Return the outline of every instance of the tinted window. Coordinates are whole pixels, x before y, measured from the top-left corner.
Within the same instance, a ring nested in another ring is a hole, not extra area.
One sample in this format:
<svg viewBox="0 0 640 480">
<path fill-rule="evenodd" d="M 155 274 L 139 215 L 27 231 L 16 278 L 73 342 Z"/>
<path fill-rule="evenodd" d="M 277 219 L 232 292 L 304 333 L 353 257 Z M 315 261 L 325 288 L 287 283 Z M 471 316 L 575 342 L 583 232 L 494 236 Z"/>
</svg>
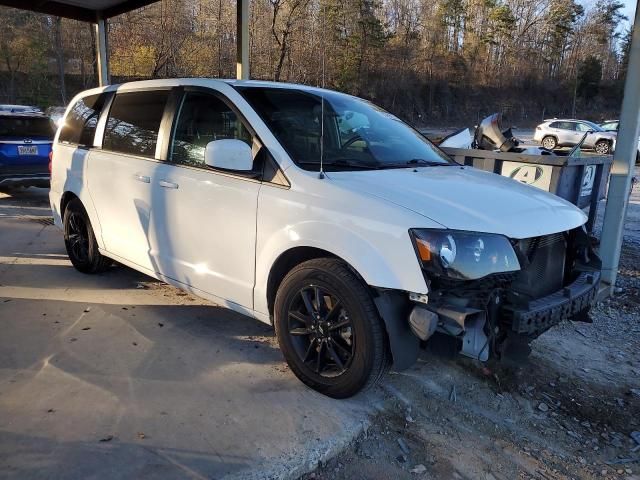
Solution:
<svg viewBox="0 0 640 480">
<path fill-rule="evenodd" d="M 577 125 L 577 130 L 581 132 L 586 132 L 594 129 L 587 124 L 579 123 Z"/>
<path fill-rule="evenodd" d="M 223 101 L 216 96 L 204 93 L 186 93 L 180 109 L 171 150 L 171 161 L 192 166 L 205 166 L 204 156 L 206 146 L 209 142 L 222 139 L 239 139 L 252 146 L 252 136 L 233 110 Z"/>
<path fill-rule="evenodd" d="M 307 170 L 318 170 L 322 153 L 325 169 L 344 170 L 388 168 L 404 168 L 423 165 L 452 165 L 450 159 L 430 143 L 426 138 L 391 114 L 368 102 L 351 96 L 324 90 L 302 90 L 286 88 L 240 87 L 238 89 L 264 121 L 292 158 L 296 164 Z"/>
<path fill-rule="evenodd" d="M 104 94 L 98 94 L 85 97 L 79 100 L 71 109 L 65 119 L 60 131 L 59 141 L 81 145 L 92 146 L 94 138 L 96 127 L 105 98 Z"/>
<path fill-rule="evenodd" d="M 154 157 L 155 153 L 159 129 L 169 91 L 141 91 L 139 92 L 129 92 L 116 94 L 110 110 L 106 126 L 103 146 L 106 150 L 149 157 Z"/>
<path fill-rule="evenodd" d="M 575 124 L 572 122 L 556 122 L 555 127 L 553 128 L 557 128 L 565 130 L 569 130 L 574 131 L 575 129 Z"/>
<path fill-rule="evenodd" d="M 18 137 L 19 139 L 36 137 L 40 138 L 51 139 L 55 133 L 51 121 L 47 118 L 40 117 L 0 116 L 0 137 Z"/>
</svg>

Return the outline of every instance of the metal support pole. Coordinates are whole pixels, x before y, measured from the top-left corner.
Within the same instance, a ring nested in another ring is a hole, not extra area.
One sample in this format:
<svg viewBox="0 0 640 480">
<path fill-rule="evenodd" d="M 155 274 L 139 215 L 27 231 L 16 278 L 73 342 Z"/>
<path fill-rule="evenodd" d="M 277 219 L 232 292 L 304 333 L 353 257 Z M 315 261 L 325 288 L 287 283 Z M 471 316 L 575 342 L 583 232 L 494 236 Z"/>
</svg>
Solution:
<svg viewBox="0 0 640 480">
<path fill-rule="evenodd" d="M 236 79 L 246 80 L 249 79 L 249 0 L 237 0 L 237 64 Z"/>
<path fill-rule="evenodd" d="M 615 285 L 621 250 L 623 231 L 631 184 L 632 175 L 636 157 L 640 132 L 640 75 L 640 7 L 636 11 L 622 105 L 619 128 L 610 179 L 600 245 L 600 252 L 602 260 L 602 279 L 603 285 L 599 296 L 610 295 Z"/>
<path fill-rule="evenodd" d="M 105 86 L 110 83 L 110 79 L 108 59 L 108 48 L 107 39 L 106 20 L 100 17 L 94 25 L 96 41 L 96 55 L 98 76 L 99 86 Z"/>
</svg>

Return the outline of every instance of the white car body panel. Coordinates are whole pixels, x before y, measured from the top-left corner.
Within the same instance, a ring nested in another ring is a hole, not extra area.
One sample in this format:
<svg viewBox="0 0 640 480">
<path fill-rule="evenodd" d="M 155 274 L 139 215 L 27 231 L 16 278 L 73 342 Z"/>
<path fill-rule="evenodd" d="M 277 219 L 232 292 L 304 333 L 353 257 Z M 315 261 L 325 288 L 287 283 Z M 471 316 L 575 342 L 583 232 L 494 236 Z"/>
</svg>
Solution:
<svg viewBox="0 0 640 480">
<path fill-rule="evenodd" d="M 382 198 L 392 203 L 412 210 L 450 229 L 502 234 L 517 239 L 549 234 L 577 227 L 586 222 L 587 216 L 572 204 L 559 197 L 505 177 L 469 167 L 444 166 L 423 168 L 381 171 L 343 172 L 330 174 L 335 181 L 343 184 L 345 189 L 356 191 Z"/>
<path fill-rule="evenodd" d="M 100 223 L 103 246 L 105 250 L 130 261 L 146 269 L 153 270 L 153 263 L 149 253 L 149 244 L 151 201 L 151 180 L 158 162 L 140 157 L 98 150 L 92 150 L 89 155 L 86 181 L 94 203 L 98 219 Z"/>
<path fill-rule="evenodd" d="M 324 178 L 296 166 L 268 128 L 238 92 L 225 81 L 201 79 L 150 80 L 83 92 L 82 96 L 105 91 L 129 91 L 146 88 L 191 85 L 217 90 L 235 105 L 257 133 L 291 184 L 288 188 L 226 174 L 94 150 L 87 161 L 85 151 L 59 144 L 55 138 L 51 198 L 56 224 L 60 225 L 60 202 L 65 191 L 75 193 L 84 204 L 98 239 L 101 252 L 137 269 L 216 302 L 268 322 L 267 285 L 272 266 L 282 254 L 296 247 L 317 247 L 343 259 L 371 286 L 427 294 L 427 286 L 409 235 L 410 228 L 445 228 L 502 234 L 514 238 L 525 238 L 568 230 L 583 224 L 587 217 L 573 205 L 553 195 L 494 174 L 456 166 L 328 173 Z M 177 185 L 177 189 L 160 186 L 160 181 Z M 149 183 L 137 181 L 136 176 L 149 177 Z M 265 84 L 285 88 L 287 84 Z"/>
<path fill-rule="evenodd" d="M 291 189 L 266 186 L 262 188 L 259 196 L 256 260 L 255 310 L 262 313 L 267 313 L 266 287 L 271 267 L 282 253 L 296 247 L 307 246 L 321 249 L 340 257 L 352 266 L 369 285 L 423 293 L 427 293 L 426 284 L 409 236 L 409 228 L 443 228 L 439 224 L 410 210 L 396 206 L 385 200 L 351 191 L 349 186 L 334 180 L 335 172 L 326 175 L 324 179 L 318 178 L 318 173 L 306 171 L 293 167 L 286 172 L 292 185 Z"/>
<path fill-rule="evenodd" d="M 147 255 L 152 259 L 154 270 L 178 281 L 248 308 L 253 308 L 253 287 L 254 283 L 256 220 L 258 194 L 261 183 L 202 169 L 156 163 L 151 189 L 151 216 L 149 232 L 150 250 Z M 161 182 L 177 185 L 177 189 L 162 187 Z"/>
</svg>

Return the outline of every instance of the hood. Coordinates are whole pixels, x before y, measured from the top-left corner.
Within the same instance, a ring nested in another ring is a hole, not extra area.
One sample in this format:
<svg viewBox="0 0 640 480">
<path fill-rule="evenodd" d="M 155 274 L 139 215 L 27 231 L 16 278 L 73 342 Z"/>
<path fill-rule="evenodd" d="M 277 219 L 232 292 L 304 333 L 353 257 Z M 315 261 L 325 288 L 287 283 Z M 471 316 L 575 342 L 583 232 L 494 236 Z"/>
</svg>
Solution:
<svg viewBox="0 0 640 480">
<path fill-rule="evenodd" d="M 333 182 L 346 189 L 377 197 L 415 212 L 450 229 L 502 234 L 515 239 L 527 238 L 569 230 L 585 223 L 587 218 L 583 212 L 572 204 L 557 196 L 502 176 L 469 167 L 443 166 L 411 169 L 394 169 L 348 172 L 331 172 L 330 177 Z"/>
<path fill-rule="evenodd" d="M 596 131 L 595 134 L 601 137 L 610 138 L 614 139 L 617 138 L 617 132 L 609 131 Z"/>
</svg>

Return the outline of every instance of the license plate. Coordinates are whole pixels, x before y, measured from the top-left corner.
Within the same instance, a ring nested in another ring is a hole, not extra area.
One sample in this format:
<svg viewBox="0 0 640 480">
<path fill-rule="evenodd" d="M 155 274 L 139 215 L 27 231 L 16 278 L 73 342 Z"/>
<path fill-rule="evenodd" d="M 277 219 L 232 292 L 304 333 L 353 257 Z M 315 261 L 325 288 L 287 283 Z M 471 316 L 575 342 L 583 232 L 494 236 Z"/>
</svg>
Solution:
<svg viewBox="0 0 640 480">
<path fill-rule="evenodd" d="M 18 154 L 21 155 L 37 155 L 37 146 L 18 146 Z"/>
</svg>

